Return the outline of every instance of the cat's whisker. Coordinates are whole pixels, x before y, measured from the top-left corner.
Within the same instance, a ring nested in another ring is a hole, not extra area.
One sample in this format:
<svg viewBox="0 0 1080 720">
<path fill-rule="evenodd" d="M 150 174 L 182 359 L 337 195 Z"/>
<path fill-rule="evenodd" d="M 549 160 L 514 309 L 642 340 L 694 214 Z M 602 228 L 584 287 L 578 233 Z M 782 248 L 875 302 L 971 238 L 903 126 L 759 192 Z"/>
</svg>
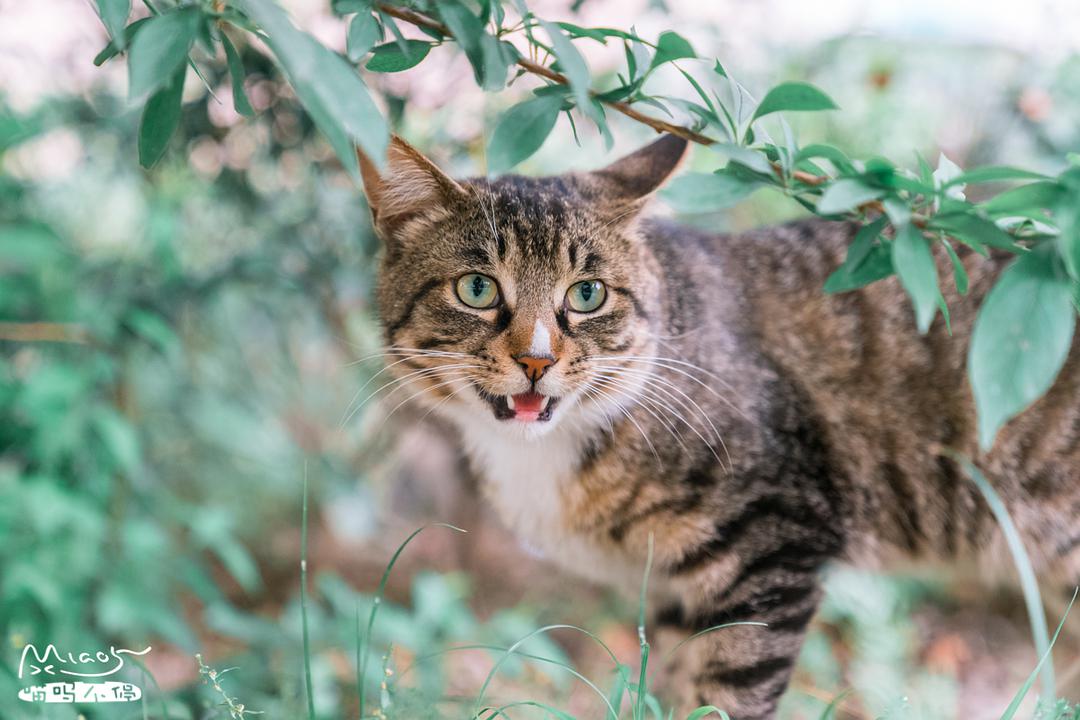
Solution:
<svg viewBox="0 0 1080 720">
<path fill-rule="evenodd" d="M 704 373 L 712 375 L 709 372 L 683 361 L 675 361 L 670 358 L 656 358 L 632 356 L 595 356 L 594 360 L 622 361 L 631 362 L 664 369 L 685 376 L 710 392 L 727 405 L 744 419 L 756 426 L 756 422 L 726 396 L 720 394 L 717 390 L 685 370 L 659 362 L 660 360 L 676 362 L 686 364 Z M 716 377 L 717 381 L 722 383 L 728 389 L 734 392 L 734 388 L 721 378 Z"/>
<path fill-rule="evenodd" d="M 601 360 L 646 361 L 661 362 L 680 366 L 694 370 L 709 378 L 726 385 L 729 389 L 733 390 L 726 379 L 715 373 L 707 370 L 691 362 L 675 358 L 664 356 L 628 355 L 620 356 L 596 356 L 592 359 Z M 696 380 L 701 381 L 695 377 Z"/>
<path fill-rule="evenodd" d="M 471 363 L 460 363 L 456 364 L 444 364 L 421 368 L 407 373 L 399 378 L 392 379 L 375 390 L 363 401 L 360 403 L 360 407 L 371 397 L 386 388 L 409 379 L 413 377 L 442 370 L 456 369 L 460 367 L 473 367 L 477 365 Z M 356 398 L 375 378 L 375 376 L 367 381 L 355 394 L 349 405 L 351 407 Z M 350 419 L 351 415 L 343 420 L 343 423 Z"/>
<path fill-rule="evenodd" d="M 466 383 L 466 384 L 450 393 L 438 403 L 428 410 L 420 419 L 421 421 L 425 420 L 431 413 L 440 408 L 453 398 L 463 391 L 468 389 L 471 387 L 471 383 Z"/>
<path fill-rule="evenodd" d="M 350 401 L 349 406 L 353 405 L 352 404 L 364 389 L 385 372 L 396 366 L 419 358 L 430 359 L 441 356 L 410 355 L 385 366 L 375 373 L 355 392 L 353 397 Z M 461 358 L 469 358 L 470 356 L 461 353 Z M 451 358 L 452 359 L 461 359 L 456 357 Z"/>
<path fill-rule="evenodd" d="M 592 379 L 596 382 L 603 384 L 611 384 L 617 386 L 621 393 L 632 399 L 648 398 L 658 402 L 664 399 L 646 384 L 635 384 L 637 377 L 628 377 L 620 373 L 603 370 L 593 374 Z M 673 415 L 677 415 L 676 409 L 667 404 L 665 410 Z"/>
<path fill-rule="evenodd" d="M 466 372 L 461 375 L 422 389 L 418 391 L 399 403 L 383 419 L 380 427 L 385 426 L 396 412 L 402 407 L 421 395 L 457 382 L 467 381 L 468 375 Z"/>
<path fill-rule="evenodd" d="M 609 397 L 606 392 L 599 391 L 598 385 L 587 379 L 581 382 L 580 390 L 583 394 L 594 402 L 598 404 Z M 607 412 L 603 412 L 599 415 L 607 424 L 609 433 L 615 433 L 615 425 L 611 425 L 611 417 Z"/>
<path fill-rule="evenodd" d="M 382 391 L 393 386 L 397 386 L 385 396 L 389 398 L 408 381 L 420 378 L 432 377 L 436 378 L 443 374 L 453 372 L 465 372 L 469 369 L 481 366 L 474 363 L 463 363 L 461 364 L 443 365 L 416 370 L 388 382 L 371 392 L 358 404 L 346 416 L 341 422 L 341 426 L 346 425 L 368 402 Z"/>
<path fill-rule="evenodd" d="M 685 392 L 677 385 L 651 371 L 638 368 L 603 365 L 593 365 L 595 369 L 628 375 L 656 385 L 662 386 L 678 393 L 686 401 L 678 400 L 685 408 L 685 401 L 690 403 L 695 411 L 708 423 L 715 434 L 720 435 L 708 415 L 692 397 Z"/>
<path fill-rule="evenodd" d="M 658 421 L 672 436 L 684 450 L 688 450 L 683 437 L 673 422 L 657 414 L 653 409 L 663 413 L 663 408 L 659 406 L 653 398 L 639 396 L 634 397 L 627 394 L 635 403 Z M 623 389 L 615 379 L 595 377 L 594 379 L 618 392 Z M 672 415 L 678 417 L 676 413 L 668 406 L 667 411 Z"/>
<path fill-rule="evenodd" d="M 344 366 L 350 367 L 364 363 L 375 359 L 389 357 L 433 357 L 464 358 L 473 357 L 466 353 L 447 351 L 412 348 L 405 348 L 389 347 L 380 352 L 371 354 L 351 361 Z"/>
<path fill-rule="evenodd" d="M 658 379 L 654 377 L 639 378 L 644 384 L 641 389 L 643 393 L 649 393 L 655 402 L 660 402 L 674 416 L 688 427 L 708 448 L 720 466 L 724 468 L 724 463 L 717 453 L 713 445 L 694 424 L 689 421 L 685 415 L 660 398 L 657 394 L 661 393 L 672 401 L 678 403 L 680 408 L 687 414 L 693 414 L 692 410 L 685 402 L 662 387 L 655 384 Z M 728 465 L 726 469 L 733 472 L 733 464 L 727 446 L 718 430 L 706 413 L 690 398 L 677 387 L 673 386 L 675 390 L 686 397 L 696 410 L 697 414 L 709 425 L 715 439 L 720 445 L 726 456 Z M 602 371 L 601 374 L 610 377 L 607 373 Z"/>
<path fill-rule="evenodd" d="M 499 243 L 499 237 L 495 222 L 495 205 L 494 194 L 489 185 L 487 188 L 487 194 L 490 205 L 490 215 L 489 209 L 484 203 L 484 194 L 478 187 L 477 197 L 482 211 L 491 231 L 493 240 Z"/>
<path fill-rule="evenodd" d="M 652 442 L 636 420 L 629 411 L 620 404 L 616 402 L 615 407 L 631 422 L 641 435 L 657 462 L 659 467 L 662 469 L 664 465 Z M 634 397 L 628 398 L 634 403 Z M 617 393 L 625 397 L 627 396 L 623 393 Z"/>
<path fill-rule="evenodd" d="M 719 465 L 724 468 L 724 463 L 715 450 L 712 444 L 694 424 L 690 422 L 684 414 L 670 404 L 667 399 L 679 403 L 679 407 L 685 412 L 691 411 L 686 404 L 662 388 L 652 387 L 647 384 L 639 389 L 652 405 L 664 411 L 689 428 L 708 449 Z M 713 427 L 714 435 L 728 457 L 728 463 L 731 468 L 730 456 L 721 436 Z M 711 426 L 711 422 L 702 412 L 702 416 Z M 684 436 L 676 430 L 681 441 Z M 686 449 L 685 443 L 679 443 Z M 611 378 L 612 376 L 605 374 L 605 377 Z"/>
<path fill-rule="evenodd" d="M 599 228 L 598 233 L 606 229 L 616 222 L 631 214 L 638 212 L 639 208 L 631 206 L 632 207 L 612 218 Z"/>
<path fill-rule="evenodd" d="M 584 395 L 598 404 L 605 398 L 609 397 L 605 392 L 602 396 L 596 389 L 596 386 L 587 381 L 582 385 L 581 390 Z M 603 413 L 601 416 L 606 423 L 609 434 L 614 435 L 614 426 L 611 418 L 607 413 Z"/>
<path fill-rule="evenodd" d="M 609 366 L 593 366 L 600 370 L 622 373 L 638 378 L 661 391 L 672 400 L 676 402 L 689 413 L 695 413 L 700 416 L 709 427 L 716 439 L 723 445 L 722 436 L 711 418 L 692 397 L 675 384 L 659 376 L 652 372 L 635 368 L 628 368 Z M 671 391 L 677 392 L 680 397 L 675 397 Z"/>
</svg>

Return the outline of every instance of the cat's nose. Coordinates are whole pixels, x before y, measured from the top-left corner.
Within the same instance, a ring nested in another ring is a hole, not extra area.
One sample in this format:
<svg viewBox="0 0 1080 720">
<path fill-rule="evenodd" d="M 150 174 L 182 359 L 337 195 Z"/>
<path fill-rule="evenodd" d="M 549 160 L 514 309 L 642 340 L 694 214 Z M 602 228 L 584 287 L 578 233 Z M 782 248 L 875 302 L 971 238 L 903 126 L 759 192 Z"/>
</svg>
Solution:
<svg viewBox="0 0 1080 720">
<path fill-rule="evenodd" d="M 555 363 L 556 359 L 550 356 L 540 356 L 536 357 L 528 356 L 519 356 L 514 359 L 521 367 L 531 382 L 535 383 L 543 376 L 547 369 Z"/>
</svg>

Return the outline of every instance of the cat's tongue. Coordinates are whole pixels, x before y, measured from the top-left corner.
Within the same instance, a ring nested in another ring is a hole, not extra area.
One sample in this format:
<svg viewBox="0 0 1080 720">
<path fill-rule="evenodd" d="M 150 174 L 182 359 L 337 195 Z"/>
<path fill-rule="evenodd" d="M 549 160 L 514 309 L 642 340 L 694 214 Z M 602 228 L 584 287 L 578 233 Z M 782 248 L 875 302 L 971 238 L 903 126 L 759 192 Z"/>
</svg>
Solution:
<svg viewBox="0 0 1080 720">
<path fill-rule="evenodd" d="M 512 395 L 512 406 L 515 412 L 515 418 L 523 420 L 535 420 L 546 406 L 547 399 L 545 395 L 531 391 L 529 392 Z"/>
</svg>

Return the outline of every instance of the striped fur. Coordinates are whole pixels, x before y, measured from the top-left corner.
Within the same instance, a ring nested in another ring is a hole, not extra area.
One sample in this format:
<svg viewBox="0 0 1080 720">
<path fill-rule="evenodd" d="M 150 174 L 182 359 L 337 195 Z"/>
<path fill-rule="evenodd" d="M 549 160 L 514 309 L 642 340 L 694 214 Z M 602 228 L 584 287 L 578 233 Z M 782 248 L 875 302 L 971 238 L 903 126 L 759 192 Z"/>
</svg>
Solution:
<svg viewBox="0 0 1080 720">
<path fill-rule="evenodd" d="M 1044 576 L 1066 583 L 1077 582 L 1080 496 L 1080 371 L 1075 351 L 1050 394 L 1004 429 L 992 453 L 979 453 L 964 357 L 977 306 L 1008 258 L 963 256 L 973 284 L 968 298 L 946 291 L 952 319 L 951 337 L 940 317 L 925 337 L 916 334 L 909 305 L 895 277 L 854 293 L 826 297 L 820 287 L 840 261 L 856 227 L 813 220 L 732 236 L 714 235 L 641 216 L 645 199 L 677 166 L 685 144 L 669 136 L 603 171 L 555 177 L 452 181 L 398 140 L 385 175 L 361 158 L 377 228 L 386 243 L 377 293 L 388 347 L 403 359 L 391 369 L 403 384 L 460 428 L 465 449 L 501 517 L 534 547 L 575 572 L 629 586 L 636 582 L 651 535 L 655 544 L 657 628 L 684 634 L 734 620 L 758 620 L 770 626 L 733 628 L 698 639 L 683 650 L 670 690 L 679 705 L 718 704 L 736 720 L 771 719 L 820 597 L 819 570 L 836 559 L 876 567 L 903 559 L 973 560 L 993 572 L 1004 544 L 987 507 L 940 448 L 951 447 L 976 459 L 1004 497 Z M 550 422 L 531 426 L 497 420 L 482 397 L 522 391 L 523 378 L 512 357 L 532 343 L 540 322 L 559 358 L 537 387 L 561 400 Z M 497 278 L 505 302 L 489 311 L 466 308 L 453 296 L 454 279 L 474 270 Z M 569 314 L 560 299 L 571 282 L 601 278 L 610 290 L 605 306 L 592 315 Z M 940 274 L 949 276 L 948 260 L 940 256 Z"/>
</svg>

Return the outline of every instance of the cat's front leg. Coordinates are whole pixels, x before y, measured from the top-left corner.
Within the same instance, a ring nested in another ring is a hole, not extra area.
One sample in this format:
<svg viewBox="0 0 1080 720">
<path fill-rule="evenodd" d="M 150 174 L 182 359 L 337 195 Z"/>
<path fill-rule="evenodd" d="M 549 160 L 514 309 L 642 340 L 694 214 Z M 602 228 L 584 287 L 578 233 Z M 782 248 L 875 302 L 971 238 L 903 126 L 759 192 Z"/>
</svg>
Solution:
<svg viewBox="0 0 1080 720">
<path fill-rule="evenodd" d="M 665 608 L 656 619 L 660 631 L 674 631 L 684 639 L 705 629 L 740 621 L 750 621 L 767 625 L 736 625 L 715 630 L 686 642 L 672 656 L 666 692 L 683 714 L 701 706 L 713 705 L 728 713 L 732 720 L 772 720 L 781 697 L 787 688 L 809 623 L 817 608 L 821 594 L 817 578 L 804 576 L 797 582 L 769 585 L 747 584 L 721 593 L 721 598 Z"/>
</svg>

